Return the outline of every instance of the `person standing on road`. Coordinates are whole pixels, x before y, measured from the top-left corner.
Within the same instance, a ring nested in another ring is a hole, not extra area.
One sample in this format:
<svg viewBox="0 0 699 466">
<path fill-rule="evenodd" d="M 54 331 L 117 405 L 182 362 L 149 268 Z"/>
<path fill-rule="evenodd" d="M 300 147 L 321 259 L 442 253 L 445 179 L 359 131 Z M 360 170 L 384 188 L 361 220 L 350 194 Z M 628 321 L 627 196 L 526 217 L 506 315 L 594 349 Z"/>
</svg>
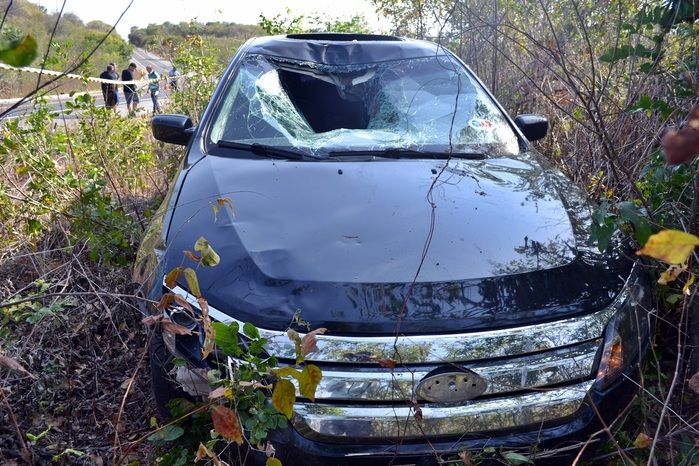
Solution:
<svg viewBox="0 0 699 466">
<path fill-rule="evenodd" d="M 168 73 L 169 79 L 169 85 L 171 90 L 173 91 L 177 91 L 178 89 L 178 78 L 180 74 L 179 70 L 173 65 L 171 69 L 170 69 Z"/>
<path fill-rule="evenodd" d="M 117 86 L 116 81 L 118 80 L 118 76 L 114 70 L 114 66 L 110 64 L 100 75 L 100 79 L 111 80 L 116 82 L 113 84 L 102 81 L 101 85 L 102 92 L 106 108 L 115 109 L 118 101 L 117 92 Z"/>
<path fill-rule="evenodd" d="M 111 65 L 114 71 L 113 72 L 115 77 L 114 79 L 118 81 L 119 79 L 119 75 L 117 71 L 116 70 L 118 69 L 115 63 L 111 62 L 113 63 L 108 64 Z M 116 104 L 114 105 L 118 105 L 119 101 L 119 94 L 118 89 L 119 91 L 118 85 L 115 85 L 115 91 L 114 89 L 115 96 L 115 100 Z"/>
<path fill-rule="evenodd" d="M 123 84 L 123 90 L 128 112 L 131 114 L 135 113 L 138 106 L 139 100 L 137 89 L 135 84 Z M 128 67 L 122 71 L 121 78 L 122 81 L 134 81 L 135 77 L 134 75 L 137 67 L 135 63 L 130 63 Z"/>
<path fill-rule="evenodd" d="M 150 81 L 149 86 L 149 90 L 153 105 L 153 113 L 161 113 L 161 108 L 158 100 L 159 96 L 160 80 L 160 76 L 157 72 L 153 70 L 152 66 L 148 65 L 146 69 L 148 73 L 148 78 Z"/>
</svg>

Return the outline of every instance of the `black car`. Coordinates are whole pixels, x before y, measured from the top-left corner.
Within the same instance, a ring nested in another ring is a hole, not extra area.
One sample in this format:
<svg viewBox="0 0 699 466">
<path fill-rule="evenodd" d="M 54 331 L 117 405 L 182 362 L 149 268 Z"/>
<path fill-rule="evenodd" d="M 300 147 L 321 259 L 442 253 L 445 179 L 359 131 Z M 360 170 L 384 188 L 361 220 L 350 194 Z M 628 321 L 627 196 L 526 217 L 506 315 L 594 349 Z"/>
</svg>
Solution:
<svg viewBox="0 0 699 466">
<path fill-rule="evenodd" d="M 168 290 L 188 297 L 186 280 L 167 289 L 164 275 L 182 263 L 182 253 L 204 236 L 221 257 L 218 267 L 198 269 L 201 290 L 216 321 L 252 322 L 269 341 L 266 352 L 291 365 L 296 353 L 285 332 L 299 315 L 314 328 L 328 328 L 308 360 L 324 371 L 314 402 L 298 398 L 290 428 L 275 431 L 271 440 L 285 464 L 431 464 L 466 449 L 527 452 L 540 459 L 569 455 L 604 423 L 609 424 L 637 393 L 636 371 L 648 343 L 652 303 L 646 279 L 624 239 L 617 237 L 603 253 L 590 245 L 591 207 L 583 194 L 537 152 L 529 142 L 546 136 L 546 118 L 523 114 L 512 120 L 469 68 L 447 49 L 432 43 L 389 36 L 324 34 L 301 34 L 251 39 L 234 55 L 197 127 L 184 115 L 158 115 L 152 120 L 154 134 L 159 140 L 187 146 L 185 161 L 140 247 L 133 275 L 146 297 L 156 301 Z M 175 378 L 190 396 L 206 395 L 208 387 L 192 375 L 210 366 L 201 356 L 202 338 L 163 332 L 155 342 L 152 360 L 156 398 L 162 406 L 176 391 L 168 379 Z M 187 359 L 188 367 L 170 368 L 164 355 Z M 226 201 L 230 205 L 212 212 L 212 205 Z M 605 438 L 596 434 L 589 445 L 599 445 Z M 176 308 L 163 311 L 177 321 Z"/>
</svg>

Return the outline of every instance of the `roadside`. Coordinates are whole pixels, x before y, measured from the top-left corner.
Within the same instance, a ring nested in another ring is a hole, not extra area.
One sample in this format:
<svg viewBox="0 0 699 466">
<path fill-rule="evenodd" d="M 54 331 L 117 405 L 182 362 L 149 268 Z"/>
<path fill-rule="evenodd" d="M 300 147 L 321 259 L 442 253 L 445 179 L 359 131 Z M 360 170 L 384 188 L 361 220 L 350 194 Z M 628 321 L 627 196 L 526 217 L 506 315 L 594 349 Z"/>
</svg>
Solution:
<svg viewBox="0 0 699 466">
<path fill-rule="evenodd" d="M 146 66 L 151 66 L 161 77 L 166 76 L 172 65 L 170 61 L 142 49 L 136 48 L 131 59 L 139 68 L 145 70 Z M 52 111 L 64 113 L 64 102 L 72 100 L 71 94 L 80 94 L 80 91 L 74 91 L 70 93 L 50 94 L 45 96 Z M 29 99 L 3 117 L 2 119 L 21 118 L 31 112 L 35 107 L 33 99 Z M 143 114 L 150 113 L 149 109 L 152 109 L 151 101 L 146 84 L 139 84 L 140 109 Z M 86 82 L 83 90 L 96 99 L 95 105 L 100 106 L 105 104 L 100 90 L 90 90 Z M 0 99 L 0 113 L 11 107 L 22 99 L 21 97 Z M 125 117 L 128 113 L 123 95 L 123 85 L 119 83 L 120 100 L 117 106 L 120 115 Z M 168 103 L 170 90 L 164 89 L 164 83 L 161 87 L 159 100 L 161 104 Z M 24 67 L 23 72 L 35 74 L 39 73 L 59 75 L 57 72 Z M 69 119 L 77 117 L 74 115 L 66 115 Z M 70 79 L 74 79 L 80 77 L 71 75 Z M 94 88 L 94 82 L 90 87 Z"/>
</svg>

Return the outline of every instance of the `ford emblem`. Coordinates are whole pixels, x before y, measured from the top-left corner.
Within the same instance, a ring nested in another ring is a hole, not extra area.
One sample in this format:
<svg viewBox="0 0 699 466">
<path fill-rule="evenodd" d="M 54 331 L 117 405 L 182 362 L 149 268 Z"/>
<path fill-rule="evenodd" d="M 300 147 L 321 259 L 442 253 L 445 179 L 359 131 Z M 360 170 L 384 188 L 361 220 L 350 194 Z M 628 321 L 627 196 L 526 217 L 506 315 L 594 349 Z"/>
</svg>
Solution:
<svg viewBox="0 0 699 466">
<path fill-rule="evenodd" d="M 416 393 L 418 397 L 430 402 L 447 403 L 453 403 L 472 399 L 477 397 L 484 393 L 487 386 L 487 382 L 473 371 L 466 369 L 462 369 L 458 371 L 443 372 L 432 375 L 427 375 L 417 386 Z"/>
</svg>

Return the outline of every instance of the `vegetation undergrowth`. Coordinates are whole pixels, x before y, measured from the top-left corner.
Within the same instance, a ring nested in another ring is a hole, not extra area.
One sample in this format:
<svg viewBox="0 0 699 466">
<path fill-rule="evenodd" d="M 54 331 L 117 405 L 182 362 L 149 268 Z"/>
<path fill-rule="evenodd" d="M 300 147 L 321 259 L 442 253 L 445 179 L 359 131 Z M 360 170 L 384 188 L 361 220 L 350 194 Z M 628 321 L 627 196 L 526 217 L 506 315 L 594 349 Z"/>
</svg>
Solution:
<svg viewBox="0 0 699 466">
<path fill-rule="evenodd" d="M 158 420 L 151 406 L 145 366 L 151 332 L 141 328 L 127 271 L 142 232 L 182 154 L 153 141 L 145 118 L 124 118 L 97 106 L 88 94 L 76 94 L 63 106 L 81 117 L 77 120 L 54 114 L 41 98 L 27 119 L 2 121 L 0 152 L 0 362 L 1 387 L 0 460 L 11 462 L 90 464 L 149 462 L 186 465 L 198 458 L 214 464 L 241 444 L 260 451 L 274 465 L 274 452 L 265 439 L 270 431 L 285 425 L 295 390 L 290 379 L 318 378 L 308 366 L 280 369 L 272 358 L 262 357 L 263 338 L 254 327 L 207 323 L 205 296 L 191 312 L 200 322 L 211 346 L 207 349 L 223 363 L 230 356 L 243 361 L 235 379 L 222 367 L 204 375 L 212 393 L 204 402 L 178 401 L 171 406 L 172 420 Z M 511 113 L 543 113 L 551 120 L 551 133 L 538 148 L 598 201 L 593 239 L 601 249 L 620 230 L 633 236 L 640 250 L 656 231 L 669 230 L 699 234 L 699 160 L 689 155 L 676 160 L 659 146 L 666 128 L 692 123 L 690 109 L 699 102 L 696 6 L 688 1 L 528 2 L 477 0 L 455 2 L 374 0 L 375 5 L 392 21 L 394 33 L 439 41 L 471 65 Z M 591 464 L 696 464 L 699 459 L 697 406 L 699 323 L 696 251 L 684 256 L 653 265 L 662 282 L 658 284 L 657 333 L 643 372 L 641 397 L 609 430 L 615 440 L 586 460 Z M 189 29 L 181 39 L 170 37 L 158 44 L 168 49 L 182 74 L 198 73 L 173 94 L 169 110 L 199 118 L 222 70 L 221 50 Z M 269 33 L 299 32 L 317 27 L 366 32 L 366 24 L 359 17 L 338 25 L 319 18 L 261 17 L 261 27 Z M 532 451 L 463 452 L 453 459 L 468 465 L 494 461 L 507 464 L 529 464 Z M 182 332 L 159 312 L 145 323 Z M 265 401 L 278 390 L 285 393 L 271 406 Z M 238 330 L 246 336 L 247 350 L 239 349 Z M 276 372 L 277 386 L 269 387 L 268 378 Z M 147 448 L 146 439 L 160 448 L 154 453 Z M 596 439 L 581 439 L 579 449 Z M 149 304 L 161 312 L 164 302 Z"/>
</svg>

